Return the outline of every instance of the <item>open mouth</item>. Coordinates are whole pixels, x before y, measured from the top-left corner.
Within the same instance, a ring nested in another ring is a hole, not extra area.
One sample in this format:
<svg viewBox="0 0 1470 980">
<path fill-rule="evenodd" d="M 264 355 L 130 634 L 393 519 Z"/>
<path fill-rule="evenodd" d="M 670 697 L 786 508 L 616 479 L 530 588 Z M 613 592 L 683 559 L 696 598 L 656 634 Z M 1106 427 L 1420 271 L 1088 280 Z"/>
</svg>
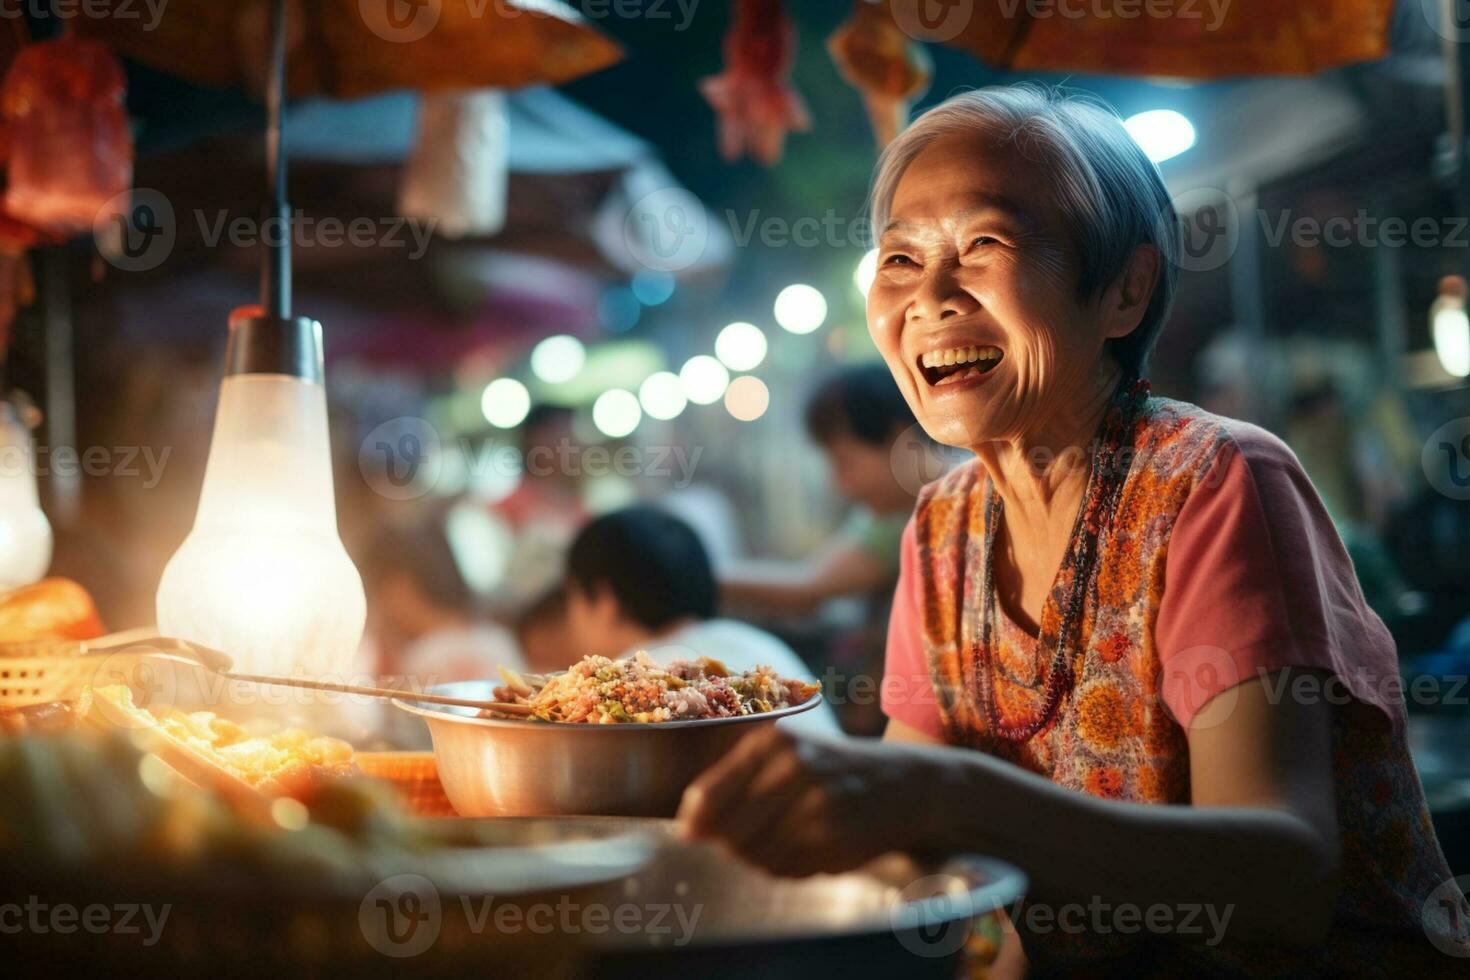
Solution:
<svg viewBox="0 0 1470 980">
<path fill-rule="evenodd" d="M 926 381 L 932 386 L 942 386 L 973 378 L 977 378 L 992 371 L 1001 361 L 1005 354 L 995 346 L 982 345 L 943 349 L 926 352 L 919 358 L 919 367 Z"/>
</svg>

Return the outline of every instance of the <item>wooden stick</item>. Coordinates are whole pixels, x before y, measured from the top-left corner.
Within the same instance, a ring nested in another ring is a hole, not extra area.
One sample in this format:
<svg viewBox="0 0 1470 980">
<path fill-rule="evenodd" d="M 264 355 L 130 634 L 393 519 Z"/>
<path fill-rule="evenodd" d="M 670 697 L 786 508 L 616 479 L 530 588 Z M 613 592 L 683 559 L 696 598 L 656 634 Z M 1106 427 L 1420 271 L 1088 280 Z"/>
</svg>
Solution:
<svg viewBox="0 0 1470 980">
<path fill-rule="evenodd" d="M 511 702 L 488 701 L 384 688 L 346 684 L 317 680 L 269 675 L 258 675 L 221 671 L 219 676 L 248 683 L 299 688 L 359 695 L 368 697 L 396 699 L 475 708 L 524 717 L 532 714 L 530 706 Z"/>
</svg>

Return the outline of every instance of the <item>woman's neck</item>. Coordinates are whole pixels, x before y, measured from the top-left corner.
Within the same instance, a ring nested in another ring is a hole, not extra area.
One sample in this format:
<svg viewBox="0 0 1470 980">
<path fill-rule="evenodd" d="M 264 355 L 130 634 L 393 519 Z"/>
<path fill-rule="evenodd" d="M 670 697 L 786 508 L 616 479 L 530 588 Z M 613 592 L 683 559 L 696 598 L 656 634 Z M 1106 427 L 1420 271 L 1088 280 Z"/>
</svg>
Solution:
<svg viewBox="0 0 1470 980">
<path fill-rule="evenodd" d="M 1083 382 L 1079 396 L 1049 417 L 1041 428 L 1015 437 L 985 443 L 975 449 L 976 456 L 1004 504 L 1010 527 L 1027 527 L 1038 531 L 1049 527 L 1071 529 L 1089 478 L 1092 446 L 1123 373 L 1112 357 L 1104 355 L 1098 368 Z"/>
</svg>

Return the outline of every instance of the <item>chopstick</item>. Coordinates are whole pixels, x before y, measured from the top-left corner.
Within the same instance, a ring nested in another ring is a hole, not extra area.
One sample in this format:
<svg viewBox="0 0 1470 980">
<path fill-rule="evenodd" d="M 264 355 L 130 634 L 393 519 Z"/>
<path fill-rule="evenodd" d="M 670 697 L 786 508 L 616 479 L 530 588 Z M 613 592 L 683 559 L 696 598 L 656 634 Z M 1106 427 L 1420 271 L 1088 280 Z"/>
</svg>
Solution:
<svg viewBox="0 0 1470 980">
<path fill-rule="evenodd" d="M 383 699 L 395 699 L 444 705 L 475 708 L 518 717 L 529 717 L 532 713 L 530 706 L 517 703 L 462 698 L 363 685 L 353 685 L 305 678 L 239 673 L 231 671 L 232 661 L 227 654 L 199 644 L 168 637 L 120 634 L 116 637 L 105 637 L 95 644 L 83 644 L 83 652 L 91 656 L 104 656 L 137 649 L 141 653 L 203 669 L 223 678 L 249 683 L 343 693 Z"/>
<path fill-rule="evenodd" d="M 256 684 L 290 687 L 359 695 L 369 697 L 394 699 L 473 708 L 520 716 L 529 716 L 532 712 L 531 706 L 523 704 L 463 698 L 360 685 L 352 685 L 311 679 L 238 673 L 230 671 L 217 671 L 218 675 L 227 679 Z"/>
</svg>

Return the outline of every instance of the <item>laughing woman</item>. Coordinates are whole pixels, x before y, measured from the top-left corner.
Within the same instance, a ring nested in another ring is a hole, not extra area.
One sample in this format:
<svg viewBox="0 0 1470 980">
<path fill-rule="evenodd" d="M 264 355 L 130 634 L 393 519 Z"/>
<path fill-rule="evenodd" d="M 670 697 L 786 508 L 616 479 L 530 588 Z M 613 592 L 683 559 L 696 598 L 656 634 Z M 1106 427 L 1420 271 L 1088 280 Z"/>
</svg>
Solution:
<svg viewBox="0 0 1470 980">
<path fill-rule="evenodd" d="M 1351 565 L 1316 494 L 1289 448 L 1261 429 L 1152 394 L 1141 373 L 1174 296 L 1178 222 L 1159 173 L 1104 107 L 1025 86 L 960 94 L 923 115 L 882 155 L 872 196 L 880 266 L 868 297 L 869 330 L 917 417 L 936 441 L 972 450 L 976 459 L 924 489 L 906 533 L 884 676 L 885 741 L 831 745 L 775 731 L 748 739 L 688 790 L 679 818 L 688 834 L 721 840 L 753 861 L 787 874 L 850 868 L 886 850 L 990 852 L 1012 859 L 1028 872 L 1036 915 L 1012 914 L 1033 971 L 1126 966 L 1130 975 L 1438 974 L 1460 965 L 1469 910 L 1446 867 L 1407 748 L 1393 641 L 1364 601 Z"/>
</svg>

